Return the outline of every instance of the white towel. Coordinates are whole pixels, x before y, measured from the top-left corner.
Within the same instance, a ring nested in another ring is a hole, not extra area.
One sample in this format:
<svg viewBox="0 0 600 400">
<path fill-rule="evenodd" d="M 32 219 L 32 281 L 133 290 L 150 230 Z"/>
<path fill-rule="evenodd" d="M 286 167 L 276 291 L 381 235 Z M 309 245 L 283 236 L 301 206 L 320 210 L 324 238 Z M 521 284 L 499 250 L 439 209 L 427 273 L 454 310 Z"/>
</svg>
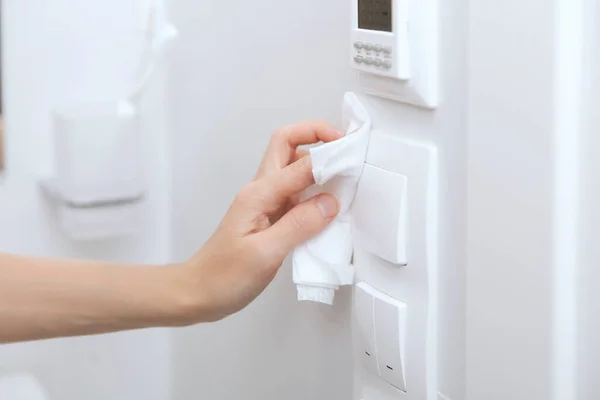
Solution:
<svg viewBox="0 0 600 400">
<path fill-rule="evenodd" d="M 354 270 L 351 262 L 353 249 L 352 228 L 350 209 L 363 168 L 370 138 L 371 122 L 367 112 L 354 93 L 346 93 L 344 97 L 343 110 L 343 126 L 346 132 L 346 136 L 333 142 L 310 149 L 314 176 L 316 184 L 304 193 L 304 198 L 310 197 L 322 192 L 332 193 L 337 197 L 340 203 L 339 213 L 335 220 L 323 231 L 295 249 L 292 254 L 294 283 L 298 286 L 298 301 L 312 301 L 332 305 L 336 289 L 340 286 L 354 284 Z"/>
<path fill-rule="evenodd" d="M 145 48 L 139 63 L 136 79 L 132 87 L 126 97 L 125 102 L 136 103 L 142 95 L 156 68 L 156 64 L 165 53 L 168 47 L 174 39 L 178 37 L 179 33 L 176 27 L 170 22 L 166 11 L 165 0 L 138 0 L 138 4 L 140 17 L 140 22 L 146 38 Z"/>
</svg>

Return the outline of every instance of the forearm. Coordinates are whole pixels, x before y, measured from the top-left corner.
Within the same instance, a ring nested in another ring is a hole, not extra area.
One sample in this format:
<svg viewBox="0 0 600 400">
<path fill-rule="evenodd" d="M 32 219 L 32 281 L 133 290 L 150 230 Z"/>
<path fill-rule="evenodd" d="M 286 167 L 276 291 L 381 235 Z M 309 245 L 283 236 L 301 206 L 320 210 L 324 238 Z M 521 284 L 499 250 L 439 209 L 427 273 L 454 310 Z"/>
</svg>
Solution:
<svg viewBox="0 0 600 400">
<path fill-rule="evenodd" d="M 184 277 L 179 267 L 143 266 L 72 260 L 56 260 L 0 254 L 0 343 L 51 338 L 64 336 L 85 335 L 152 327 L 181 325 L 185 323 L 186 314 L 193 307 L 192 300 L 186 297 Z"/>
</svg>

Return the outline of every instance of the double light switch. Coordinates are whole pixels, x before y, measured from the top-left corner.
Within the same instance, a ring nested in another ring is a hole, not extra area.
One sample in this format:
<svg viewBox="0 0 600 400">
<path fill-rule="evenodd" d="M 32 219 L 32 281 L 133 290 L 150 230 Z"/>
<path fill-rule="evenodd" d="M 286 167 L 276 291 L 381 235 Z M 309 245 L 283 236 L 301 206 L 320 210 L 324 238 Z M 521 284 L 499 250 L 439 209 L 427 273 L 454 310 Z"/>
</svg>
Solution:
<svg viewBox="0 0 600 400">
<path fill-rule="evenodd" d="M 358 327 L 357 347 L 364 369 L 370 373 L 378 376 L 389 384 L 402 391 L 406 391 L 404 356 L 406 329 L 407 308 L 405 304 L 377 290 L 364 282 L 356 284 L 355 301 L 355 314 Z"/>
<path fill-rule="evenodd" d="M 438 320 L 437 307 L 439 303 L 438 274 L 438 169 L 436 148 L 428 144 L 399 138 L 395 135 L 373 129 L 364 166 L 352 207 L 355 246 L 353 262 L 356 270 L 353 328 L 355 367 L 355 381 L 364 400 L 413 399 L 432 399 L 437 396 L 438 349 L 436 324 L 430 322 Z"/>
</svg>

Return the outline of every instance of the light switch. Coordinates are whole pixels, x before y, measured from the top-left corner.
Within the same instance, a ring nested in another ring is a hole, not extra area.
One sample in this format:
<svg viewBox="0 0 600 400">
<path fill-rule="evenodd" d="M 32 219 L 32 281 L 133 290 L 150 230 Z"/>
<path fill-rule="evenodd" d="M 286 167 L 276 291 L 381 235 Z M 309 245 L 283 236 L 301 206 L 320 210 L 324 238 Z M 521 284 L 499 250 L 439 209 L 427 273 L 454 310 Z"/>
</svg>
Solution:
<svg viewBox="0 0 600 400">
<path fill-rule="evenodd" d="M 352 207 L 355 235 L 357 245 L 391 263 L 402 265 L 407 265 L 406 243 L 407 239 L 408 196 L 407 198 L 408 180 L 406 176 L 376 167 L 369 164 L 365 164 Z"/>
<path fill-rule="evenodd" d="M 398 389 L 406 392 L 405 373 L 405 367 L 404 363 L 405 357 L 405 349 L 407 305 L 382 293 L 375 297 L 374 306 L 375 339 L 377 350 L 377 358 L 381 378 Z"/>
<path fill-rule="evenodd" d="M 352 218 L 355 222 L 353 263 L 355 267 L 355 280 L 372 286 L 376 291 L 374 305 L 375 339 L 379 376 L 375 377 L 366 374 L 359 364 L 354 369 L 354 381 L 361 397 L 366 400 L 411 399 L 435 399 L 440 390 L 438 377 L 440 348 L 438 326 L 428 322 L 440 319 L 437 306 L 444 297 L 439 287 L 440 270 L 439 259 L 439 207 L 440 195 L 438 149 L 424 140 L 414 140 L 404 137 L 410 134 L 416 137 L 418 132 L 388 132 L 372 128 L 367 155 L 352 211 Z M 408 267 L 400 268 L 381 257 L 386 257 L 383 244 L 393 247 L 396 242 L 401 250 L 403 241 L 386 241 L 391 237 L 400 238 L 405 229 L 405 251 Z M 386 223 L 385 218 L 394 221 L 391 229 Z M 404 222 L 400 221 L 401 214 L 407 216 Z"/>
<path fill-rule="evenodd" d="M 356 337 L 358 349 L 358 356 L 365 370 L 376 376 L 380 375 L 379 373 L 376 348 L 375 343 L 374 318 L 374 289 L 363 282 L 356 284 L 355 291 L 355 314 L 358 330 Z"/>
</svg>

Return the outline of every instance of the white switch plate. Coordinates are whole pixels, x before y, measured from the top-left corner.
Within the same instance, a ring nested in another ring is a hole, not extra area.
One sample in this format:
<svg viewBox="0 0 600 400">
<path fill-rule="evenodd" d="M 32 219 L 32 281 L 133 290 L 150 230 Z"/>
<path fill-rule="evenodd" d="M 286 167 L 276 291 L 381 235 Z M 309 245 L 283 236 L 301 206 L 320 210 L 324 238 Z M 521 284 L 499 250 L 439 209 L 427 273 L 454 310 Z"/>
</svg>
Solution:
<svg viewBox="0 0 600 400">
<path fill-rule="evenodd" d="M 354 297 L 354 311 L 355 319 L 358 329 L 354 337 L 357 345 L 357 357 L 361 362 L 363 367 L 366 371 L 374 376 L 380 376 L 375 343 L 374 314 L 374 302 L 375 300 L 373 290 L 367 285 L 357 284 Z"/>
<path fill-rule="evenodd" d="M 390 400 L 394 399 L 415 400 L 437 400 L 438 393 L 437 376 L 437 332 L 438 278 L 437 241 L 438 231 L 437 204 L 438 200 L 437 187 L 437 151 L 435 147 L 424 143 L 403 140 L 398 137 L 373 129 L 366 159 L 368 165 L 407 177 L 408 216 L 406 250 L 409 257 L 408 265 L 402 268 L 377 256 L 355 243 L 354 258 L 357 282 L 365 282 L 376 289 L 407 305 L 406 327 L 404 352 L 406 393 L 393 387 L 384 381 L 364 372 L 363 366 L 355 365 L 355 399 Z"/>
<path fill-rule="evenodd" d="M 400 390 L 406 392 L 405 364 L 406 330 L 407 308 L 406 304 L 400 302 L 386 295 L 380 295 L 375 297 L 374 304 L 374 315 L 375 339 L 380 375 L 383 380 Z"/>
<path fill-rule="evenodd" d="M 379 68 L 370 71 L 358 67 L 358 79 L 361 90 L 365 93 L 430 109 L 437 108 L 439 101 L 439 40 L 438 36 L 439 14 L 439 0 L 393 0 L 394 8 L 399 10 L 395 25 L 400 29 L 406 29 L 406 36 L 400 32 L 394 35 L 394 46 L 402 50 L 396 53 L 401 54 L 405 45 L 406 58 L 409 65 L 404 66 L 402 70 L 391 73 L 379 73 Z M 350 61 L 354 68 L 354 43 L 358 40 L 366 40 L 375 36 L 380 36 L 383 44 L 386 35 L 379 32 L 361 30 L 357 28 L 356 15 L 358 8 L 358 0 L 351 0 L 353 13 L 351 41 L 349 43 L 351 56 Z"/>
<path fill-rule="evenodd" d="M 406 241 L 408 208 L 407 195 L 408 180 L 406 176 L 382 169 L 365 163 L 352 206 L 353 223 L 355 243 L 370 252 L 390 262 L 400 265 L 407 265 Z"/>
<path fill-rule="evenodd" d="M 376 377 L 386 382 L 398 390 L 406 392 L 405 365 L 404 360 L 405 356 L 406 336 L 407 305 L 398 301 L 364 282 L 359 282 L 355 288 L 354 315 L 358 331 L 354 336 L 356 358 L 362 360 L 361 364 L 371 378 Z"/>
</svg>

